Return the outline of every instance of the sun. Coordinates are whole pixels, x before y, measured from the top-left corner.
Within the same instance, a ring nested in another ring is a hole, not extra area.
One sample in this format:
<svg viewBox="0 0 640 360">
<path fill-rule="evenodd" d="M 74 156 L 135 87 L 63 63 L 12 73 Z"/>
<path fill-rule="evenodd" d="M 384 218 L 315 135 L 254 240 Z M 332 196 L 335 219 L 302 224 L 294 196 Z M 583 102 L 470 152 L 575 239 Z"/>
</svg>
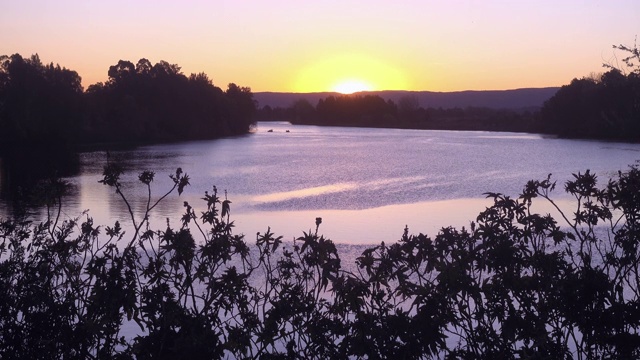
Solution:
<svg viewBox="0 0 640 360">
<path fill-rule="evenodd" d="M 348 94 L 361 91 L 396 90 L 408 89 L 408 83 L 406 75 L 397 68 L 384 61 L 365 54 L 343 53 L 342 54 L 326 55 L 315 59 L 301 68 L 296 76 L 292 88 L 296 93 L 333 91 Z"/>
<path fill-rule="evenodd" d="M 363 81 L 355 79 L 348 79 L 339 82 L 334 85 L 331 90 L 337 92 L 344 94 L 351 94 L 357 92 L 368 91 L 372 91 L 373 87 L 367 83 Z"/>
</svg>

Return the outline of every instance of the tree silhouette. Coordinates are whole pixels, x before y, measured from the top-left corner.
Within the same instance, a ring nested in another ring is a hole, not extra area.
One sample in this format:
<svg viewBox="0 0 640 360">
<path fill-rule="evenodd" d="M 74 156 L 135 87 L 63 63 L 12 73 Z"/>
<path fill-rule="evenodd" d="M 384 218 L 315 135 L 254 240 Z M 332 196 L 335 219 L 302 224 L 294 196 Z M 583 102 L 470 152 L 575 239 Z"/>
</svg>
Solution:
<svg viewBox="0 0 640 360">
<path fill-rule="evenodd" d="M 640 139 L 640 76 L 633 72 L 625 76 L 619 69 L 611 69 L 598 78 L 589 78 L 575 79 L 568 85 L 563 86 L 554 96 L 545 103 L 541 111 L 541 121 L 544 131 L 566 137 L 577 137 L 604 138 L 626 140 L 636 140 Z"/>
<path fill-rule="evenodd" d="M 612 46 L 625 54 L 621 64 L 602 64 L 610 70 L 600 76 L 575 79 L 568 85 L 563 86 L 556 95 L 545 103 L 541 112 L 541 121 L 544 131 L 568 137 L 580 137 L 601 138 L 636 141 L 640 140 L 640 83 L 640 51 L 635 42 L 633 46 L 619 45 Z"/>
<path fill-rule="evenodd" d="M 139 60 L 135 66 L 131 61 L 123 60 L 108 68 L 108 80 L 104 83 L 92 84 L 84 93 L 81 84 L 81 80 L 77 73 L 57 65 L 43 65 L 36 54 L 26 60 L 18 54 L 0 57 L 0 153 L 7 153 L 8 149 L 18 146 L 29 148 L 36 146 L 60 147 L 64 144 L 73 144 L 97 142 L 148 142 L 214 138 L 246 133 L 253 122 L 256 106 L 250 88 L 230 84 L 226 92 L 215 86 L 204 73 L 193 74 L 189 77 L 182 74 L 180 66 L 163 61 L 153 64 L 145 58 Z"/>
<path fill-rule="evenodd" d="M 48 144 L 62 146 L 77 136 L 82 114 L 82 92 L 81 79 L 76 72 L 53 64 L 43 65 L 37 54 L 26 59 L 18 54 L 0 57 L 0 140 L 2 148 L 44 146 Z"/>
</svg>

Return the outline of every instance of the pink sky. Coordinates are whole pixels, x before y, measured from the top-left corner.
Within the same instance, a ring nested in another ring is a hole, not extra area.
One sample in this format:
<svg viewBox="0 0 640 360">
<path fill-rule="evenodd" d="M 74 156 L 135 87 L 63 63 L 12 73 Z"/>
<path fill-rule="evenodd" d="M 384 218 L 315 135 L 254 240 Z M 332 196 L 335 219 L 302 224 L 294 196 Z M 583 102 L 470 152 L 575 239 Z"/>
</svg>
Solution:
<svg viewBox="0 0 640 360">
<path fill-rule="evenodd" d="M 184 73 L 205 72 L 223 89 L 230 82 L 251 87 L 253 91 L 326 91 L 345 81 L 364 83 L 374 90 L 397 89 L 443 91 L 558 86 L 569 83 L 571 79 L 603 71 L 602 62 L 616 61 L 612 44 L 632 44 L 640 29 L 640 0 L 588 1 L 496 1 L 352 1 L 152 1 L 148 0 L 72 1 L 21 0 L 4 2 L 0 15 L 0 55 L 19 53 L 25 57 L 37 52 L 44 62 L 54 62 L 77 71 L 82 76 L 84 86 L 107 79 L 108 67 L 121 59 L 134 62 L 143 57 L 154 63 L 163 60 L 180 65 Z"/>
</svg>

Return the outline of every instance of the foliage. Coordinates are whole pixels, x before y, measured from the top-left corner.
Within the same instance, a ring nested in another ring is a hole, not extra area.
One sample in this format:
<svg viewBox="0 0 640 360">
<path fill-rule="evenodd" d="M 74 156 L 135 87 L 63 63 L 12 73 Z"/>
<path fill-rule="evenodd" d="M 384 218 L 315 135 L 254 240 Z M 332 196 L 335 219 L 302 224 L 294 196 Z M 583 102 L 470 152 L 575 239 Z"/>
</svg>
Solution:
<svg viewBox="0 0 640 360">
<path fill-rule="evenodd" d="M 161 61 L 153 65 L 146 59 L 140 59 L 136 65 L 123 59 L 108 69 L 109 81 L 89 86 L 85 93 L 82 88 L 80 76 L 74 71 L 53 64 L 43 65 L 37 54 L 25 59 L 19 53 L 9 56 L 0 56 L 0 153 L 16 153 L 18 148 L 32 150 L 35 146 L 37 152 L 42 153 L 71 144 L 85 144 L 95 142 L 128 142 L 135 141 L 150 142 L 213 138 L 247 133 L 252 123 L 256 106 L 250 89 L 230 83 L 226 92 L 215 86 L 205 73 L 192 74 L 188 77 L 181 73 L 180 66 Z"/>
<path fill-rule="evenodd" d="M 142 58 L 135 65 L 128 61 L 120 60 L 117 65 L 111 66 L 108 73 L 110 79 L 105 83 L 100 83 L 90 86 L 86 93 L 86 114 L 85 131 L 92 141 L 170 141 L 192 139 L 206 139 L 247 133 L 251 124 L 255 106 L 250 89 L 230 83 L 226 92 L 213 85 L 205 73 L 192 74 L 188 77 L 182 74 L 178 65 L 161 61 L 153 66 L 149 60 Z"/>
<path fill-rule="evenodd" d="M 545 103 L 541 111 L 542 124 L 545 131 L 567 137 L 605 138 L 637 141 L 640 137 L 640 83 L 640 77 L 635 73 L 625 75 L 616 69 L 607 72 L 598 78 L 589 78 L 575 79 L 568 85 L 563 86 L 554 96 Z"/>
<path fill-rule="evenodd" d="M 306 124 L 340 126 L 355 126 L 447 130 L 526 131 L 531 132 L 540 130 L 537 126 L 536 117 L 527 109 L 519 110 L 495 109 L 479 107 L 451 108 L 446 109 L 429 107 L 421 107 L 416 97 L 409 95 L 400 98 L 397 105 L 393 100 L 385 100 L 377 95 L 356 95 L 331 96 L 319 100 L 315 107 L 306 100 L 302 99 L 297 101 L 288 108 L 273 108 L 266 106 L 257 111 L 256 117 L 261 120 L 286 120 L 296 124 Z"/>
<path fill-rule="evenodd" d="M 343 95 L 341 96 L 330 96 L 324 99 L 320 99 L 316 107 L 317 116 L 327 125 L 358 126 L 393 122 L 397 116 L 397 106 L 391 101 L 386 101 L 378 95 L 357 95 L 355 96 Z"/>
<path fill-rule="evenodd" d="M 617 50 L 622 51 L 625 55 L 621 60 L 623 65 L 607 63 L 603 64 L 604 67 L 609 69 L 618 70 L 623 73 L 632 72 L 630 73 L 640 74 L 640 50 L 637 45 L 637 37 L 632 46 L 621 44 L 617 45 L 613 45 L 613 48 Z"/>
<path fill-rule="evenodd" d="M 10 56 L 0 56 L 0 142 L 2 148 L 26 144 L 32 146 L 50 143 L 52 139 L 56 139 L 60 142 L 67 142 L 77 136 L 77 131 L 81 120 L 82 108 L 82 92 L 81 79 L 76 72 L 53 64 L 43 64 L 37 54 L 25 59 L 18 54 Z"/>
<path fill-rule="evenodd" d="M 554 96 L 545 103 L 541 111 L 541 122 L 544 131 L 566 137 L 581 137 L 614 139 L 636 141 L 640 140 L 640 83 L 640 68 L 638 48 L 634 43 L 633 47 L 622 45 L 614 45 L 614 48 L 627 54 L 622 60 L 623 65 L 617 66 L 610 64 L 603 65 L 610 70 L 601 75 L 575 79 L 568 85 L 563 86 Z"/>
<path fill-rule="evenodd" d="M 96 226 L 87 213 L 73 219 L 59 218 L 64 183 L 54 182 L 43 188 L 47 217 L 37 224 L 20 217 L 0 221 L 0 358 L 188 358 L 287 359 L 328 358 L 336 359 L 517 358 L 637 358 L 640 354 L 640 241 L 640 168 L 634 165 L 601 188 L 592 172 L 578 173 L 563 188 L 575 198 L 575 209 L 567 214 L 550 196 L 556 185 L 550 178 L 527 183 L 518 199 L 495 193 L 486 193 L 494 202 L 466 229 L 444 228 L 433 238 L 422 234 L 410 235 L 407 228 L 400 241 L 366 248 L 353 264 L 342 265 L 335 243 L 318 234 L 322 219 L 317 217 L 315 227 L 290 243 L 269 231 L 257 234 L 255 244 L 248 244 L 242 235 L 233 235 L 229 199 L 220 197 L 216 187 L 203 195 L 204 210 L 199 212 L 188 202 L 177 225 L 168 221 L 164 230 L 150 230 L 149 213 L 172 192 L 180 194 L 190 181 L 180 168 L 170 176 L 174 185 L 165 193 L 153 197 L 154 172 L 144 171 L 137 178 L 148 191 L 147 209 L 138 216 L 130 209 L 132 227 L 125 230 L 119 222 L 107 227 Z M 129 205 L 120 182 L 122 169 L 112 163 L 105 168 L 102 183 L 110 187 Z M 533 212 L 532 205 L 541 200 L 555 207 L 564 225 L 560 226 L 552 216 Z"/>
</svg>

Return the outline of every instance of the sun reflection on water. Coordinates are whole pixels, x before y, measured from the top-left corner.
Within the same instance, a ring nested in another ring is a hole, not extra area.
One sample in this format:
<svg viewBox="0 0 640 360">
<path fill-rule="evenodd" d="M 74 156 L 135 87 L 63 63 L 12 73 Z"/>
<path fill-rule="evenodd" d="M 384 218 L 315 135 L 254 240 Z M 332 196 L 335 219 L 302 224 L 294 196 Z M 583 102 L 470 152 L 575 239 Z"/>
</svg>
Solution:
<svg viewBox="0 0 640 360">
<path fill-rule="evenodd" d="M 253 197 L 252 200 L 256 202 L 274 202 L 320 195 L 325 194 L 346 191 L 356 188 L 357 184 L 355 183 L 340 183 L 330 185 L 314 187 L 297 190 L 282 192 L 272 193 Z"/>
</svg>

